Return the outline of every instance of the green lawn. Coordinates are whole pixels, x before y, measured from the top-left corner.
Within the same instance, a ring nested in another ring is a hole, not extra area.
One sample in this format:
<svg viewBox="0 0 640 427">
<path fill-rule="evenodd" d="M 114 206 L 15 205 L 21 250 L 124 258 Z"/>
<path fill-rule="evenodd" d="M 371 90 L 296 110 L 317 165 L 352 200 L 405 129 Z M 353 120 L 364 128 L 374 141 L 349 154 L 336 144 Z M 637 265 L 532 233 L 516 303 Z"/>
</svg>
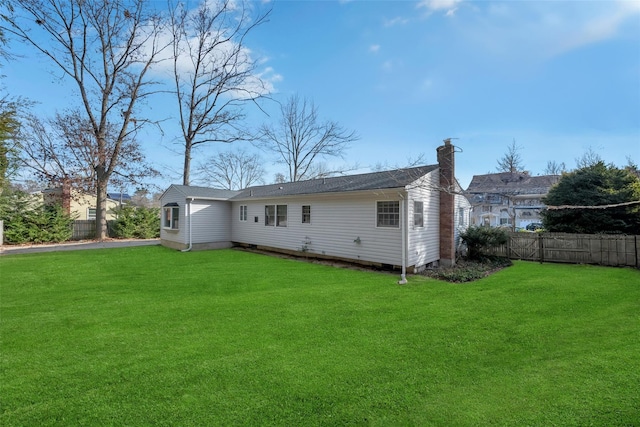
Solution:
<svg viewBox="0 0 640 427">
<path fill-rule="evenodd" d="M 85 425 L 174 426 L 235 425 L 392 425 L 625 426 L 640 425 L 640 274 L 639 270 L 520 262 L 488 278 L 469 284 L 453 284 L 412 276 L 408 285 L 397 286 L 398 275 L 357 271 L 229 250 L 182 253 L 157 246 L 0 257 L 0 426 Z"/>
</svg>

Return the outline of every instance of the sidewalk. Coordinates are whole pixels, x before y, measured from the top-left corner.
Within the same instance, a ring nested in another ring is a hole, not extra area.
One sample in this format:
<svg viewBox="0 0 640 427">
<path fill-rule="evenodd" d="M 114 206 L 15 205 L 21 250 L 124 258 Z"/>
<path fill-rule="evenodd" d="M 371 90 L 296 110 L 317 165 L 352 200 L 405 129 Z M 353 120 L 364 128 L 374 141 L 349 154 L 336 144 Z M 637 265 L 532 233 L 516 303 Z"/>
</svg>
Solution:
<svg viewBox="0 0 640 427">
<path fill-rule="evenodd" d="M 156 245 L 160 245 L 160 239 L 152 239 L 142 240 L 133 239 L 129 240 L 109 240 L 101 242 L 95 241 L 54 244 L 14 245 L 0 245 L 0 255 L 7 255 L 46 252 L 98 249 L 127 247 Z"/>
</svg>

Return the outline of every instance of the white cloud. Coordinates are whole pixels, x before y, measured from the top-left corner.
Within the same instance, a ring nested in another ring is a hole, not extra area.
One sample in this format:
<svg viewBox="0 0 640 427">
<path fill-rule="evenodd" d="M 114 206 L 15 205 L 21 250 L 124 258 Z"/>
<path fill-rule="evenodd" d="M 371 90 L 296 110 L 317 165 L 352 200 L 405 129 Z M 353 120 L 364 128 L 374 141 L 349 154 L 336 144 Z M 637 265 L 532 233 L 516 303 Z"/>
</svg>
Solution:
<svg viewBox="0 0 640 427">
<path fill-rule="evenodd" d="M 464 21 L 458 23 L 457 32 L 483 51 L 508 58 L 543 59 L 557 56 L 569 51 L 618 36 L 627 24 L 635 25 L 636 38 L 640 31 L 640 27 L 637 22 L 640 16 L 640 1 L 604 2 L 524 2 L 496 3 L 475 5 L 473 14 L 465 14 Z"/>
<path fill-rule="evenodd" d="M 429 12 L 442 11 L 446 11 L 446 16 L 453 16 L 453 14 L 457 8 L 457 5 L 463 0 L 421 0 L 416 7 L 421 8 L 426 8 Z"/>
<path fill-rule="evenodd" d="M 376 44 L 369 46 L 369 51 L 373 53 L 375 53 L 379 52 L 380 48 L 380 45 Z"/>
</svg>

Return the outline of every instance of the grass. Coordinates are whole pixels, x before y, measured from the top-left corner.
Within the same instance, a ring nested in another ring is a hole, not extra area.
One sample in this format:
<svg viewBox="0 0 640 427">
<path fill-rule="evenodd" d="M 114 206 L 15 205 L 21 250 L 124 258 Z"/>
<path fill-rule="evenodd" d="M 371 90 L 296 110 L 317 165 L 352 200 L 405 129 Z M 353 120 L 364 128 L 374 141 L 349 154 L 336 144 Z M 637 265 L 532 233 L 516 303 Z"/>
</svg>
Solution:
<svg viewBox="0 0 640 427">
<path fill-rule="evenodd" d="M 515 262 L 513 266 L 471 284 L 452 284 L 418 276 L 411 277 L 408 285 L 398 286 L 394 275 L 337 268 L 231 250 L 182 253 L 159 247 L 131 248 L 5 256 L 0 258 L 0 426 L 51 425 L 184 425 L 454 425 L 461 426 L 498 425 L 631 426 L 640 424 L 640 271 L 629 269 Z"/>
</svg>

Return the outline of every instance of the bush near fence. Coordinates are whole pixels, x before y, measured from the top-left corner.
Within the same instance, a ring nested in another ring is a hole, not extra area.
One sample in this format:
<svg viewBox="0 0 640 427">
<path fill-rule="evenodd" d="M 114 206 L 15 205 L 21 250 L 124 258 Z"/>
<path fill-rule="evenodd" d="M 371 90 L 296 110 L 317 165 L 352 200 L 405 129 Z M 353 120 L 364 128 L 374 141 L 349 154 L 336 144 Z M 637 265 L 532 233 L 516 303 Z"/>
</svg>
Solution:
<svg viewBox="0 0 640 427">
<path fill-rule="evenodd" d="M 504 256 L 513 259 L 528 260 L 533 261 L 584 264 L 595 264 L 609 266 L 628 266 L 640 268 L 640 236 L 632 235 L 580 234 L 542 232 L 534 233 L 510 232 L 508 243 L 482 252 L 488 255 Z"/>
</svg>

